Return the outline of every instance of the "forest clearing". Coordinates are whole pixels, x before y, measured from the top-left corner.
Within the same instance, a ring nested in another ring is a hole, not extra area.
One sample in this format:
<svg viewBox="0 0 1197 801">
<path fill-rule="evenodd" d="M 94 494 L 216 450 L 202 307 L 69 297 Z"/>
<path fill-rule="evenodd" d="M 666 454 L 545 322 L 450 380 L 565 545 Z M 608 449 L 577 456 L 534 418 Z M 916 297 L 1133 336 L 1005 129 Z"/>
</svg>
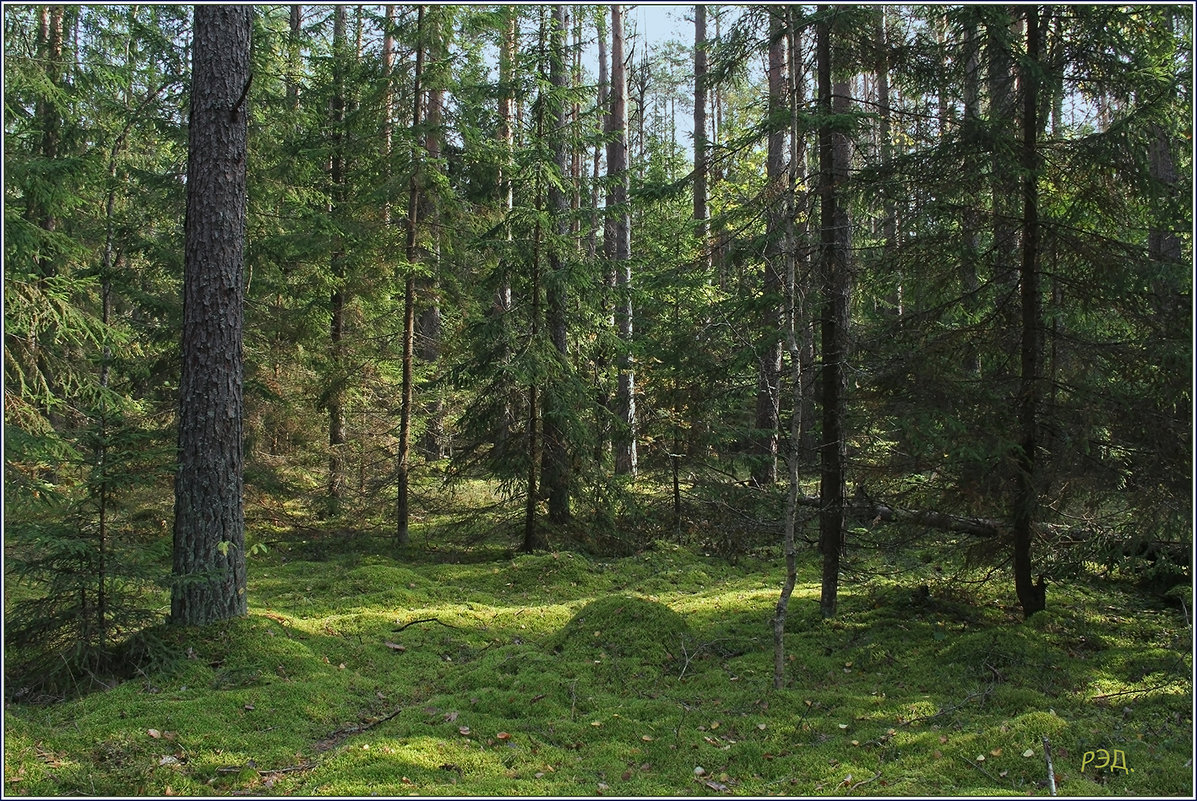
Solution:
<svg viewBox="0 0 1197 801">
<path fill-rule="evenodd" d="M 434 5 L 4 5 L 4 792 L 25 795 L 1193 795 L 1193 8 L 1189 5 Z"/>
</svg>

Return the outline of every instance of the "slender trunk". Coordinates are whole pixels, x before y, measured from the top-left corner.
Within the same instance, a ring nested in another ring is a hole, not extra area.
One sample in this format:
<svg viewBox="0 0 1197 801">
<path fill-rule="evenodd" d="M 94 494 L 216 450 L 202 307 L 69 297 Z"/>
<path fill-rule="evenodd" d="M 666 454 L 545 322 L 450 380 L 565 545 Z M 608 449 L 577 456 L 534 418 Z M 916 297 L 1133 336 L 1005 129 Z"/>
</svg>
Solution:
<svg viewBox="0 0 1197 801">
<path fill-rule="evenodd" d="M 774 648 L 773 689 L 782 689 L 785 677 L 785 655 L 784 638 L 789 602 L 796 583 L 797 565 L 795 535 L 800 465 L 805 455 L 801 446 L 803 423 L 804 389 L 802 355 L 799 332 L 810 330 L 806 318 L 805 287 L 799 284 L 805 278 L 800 271 L 796 253 L 792 253 L 787 261 L 786 291 L 787 295 L 786 343 L 789 356 L 791 404 L 786 460 L 787 468 L 787 494 L 783 525 L 783 550 L 785 557 L 786 572 L 773 620 Z M 800 206 L 796 194 L 805 169 L 805 148 L 802 136 L 800 110 L 802 106 L 800 33 L 793 6 L 785 9 L 790 99 L 789 117 L 791 141 L 789 183 L 786 200 L 788 221 L 794 220 Z M 803 225 L 807 214 L 802 213 Z"/>
<path fill-rule="evenodd" d="M 546 462 L 545 449 L 551 429 L 537 385 L 533 382 L 527 386 L 528 420 L 527 425 L 528 465 L 524 536 L 522 550 L 529 553 L 544 547 L 545 541 L 536 524 L 536 511 L 550 466 Z M 544 192 L 541 174 L 538 170 L 534 180 L 534 195 L 537 212 L 533 235 L 531 262 L 531 307 L 529 331 L 529 342 L 538 342 L 540 335 L 540 315 L 542 228 L 541 220 L 545 209 Z M 545 102 L 534 103 L 536 141 L 543 141 L 545 134 Z M 540 52 L 544 54 L 547 36 L 545 14 L 542 6 L 540 32 Z M 538 483 L 537 469 L 540 465 L 540 489 Z M 558 15 L 555 8 L 554 19 Z"/>
<path fill-rule="evenodd" d="M 299 108 L 299 78 L 301 67 L 300 39 L 302 31 L 302 6 L 297 4 L 290 5 L 286 86 L 289 107 L 294 114 Z"/>
<path fill-rule="evenodd" d="M 179 467 L 175 484 L 175 509 L 170 622 L 195 626 L 247 613 L 244 538 L 242 419 L 244 260 L 246 229 L 247 92 L 250 78 L 251 7 L 197 5 L 194 12 L 193 59 L 187 183 L 182 361 L 179 417 Z"/>
<path fill-rule="evenodd" d="M 564 524 L 570 520 L 570 499 L 571 469 L 566 429 L 569 411 L 564 397 L 566 378 L 560 374 L 549 383 L 543 405 L 543 429 L 544 441 L 541 480 L 548 495 L 549 517 L 554 524 Z M 566 322 L 567 292 L 566 268 L 562 244 L 569 235 L 568 197 L 557 181 L 548 186 L 548 210 L 554 221 L 556 240 L 548 250 L 549 269 L 553 277 L 546 287 L 547 321 L 551 342 L 560 360 L 556 370 L 559 374 L 568 371 L 568 350 Z M 554 168 L 561 177 L 568 174 L 567 147 L 567 120 L 564 93 L 567 81 L 565 36 L 568 24 L 567 5 L 554 4 L 550 29 L 550 88 L 548 98 Z"/>
<path fill-rule="evenodd" d="M 779 439 L 780 376 L 782 363 L 783 297 L 783 280 L 787 247 L 785 242 L 786 210 L 781 200 L 789 179 L 785 166 L 787 125 L 779 124 L 788 116 L 786 65 L 786 42 L 778 6 L 770 10 L 770 43 L 767 74 L 769 98 L 766 173 L 768 205 L 766 212 L 767 240 L 763 262 L 763 313 L 761 342 L 758 352 L 758 386 L 756 400 L 757 441 L 754 453 L 753 483 L 760 487 L 776 483 Z"/>
<path fill-rule="evenodd" d="M 1037 179 L 1038 162 L 1037 141 L 1039 30 L 1038 6 L 1026 7 L 1026 65 L 1022 71 L 1023 115 L 1022 167 L 1024 172 L 1022 233 L 1023 249 L 1019 278 L 1021 290 L 1021 373 L 1019 397 L 1019 416 L 1020 443 L 1012 520 L 1014 575 L 1017 595 L 1026 618 L 1044 609 L 1046 589 L 1041 575 L 1038 585 L 1032 582 L 1032 528 L 1038 508 L 1038 487 L 1039 411 L 1043 393 L 1042 368 L 1043 328 L 1038 268 L 1039 246 Z"/>
<path fill-rule="evenodd" d="M 784 636 L 789 602 L 796 583 L 797 564 L 795 540 L 796 516 L 800 489 L 799 475 L 802 452 L 800 447 L 802 375 L 801 356 L 800 349 L 794 326 L 797 322 L 792 311 L 788 327 L 787 342 L 791 368 L 790 385 L 792 396 L 792 410 L 790 419 L 788 448 L 786 460 L 788 477 L 787 494 L 783 526 L 783 549 L 785 558 L 786 572 L 781 593 L 775 608 L 773 623 L 774 645 L 773 689 L 782 689 L 784 684 L 785 662 Z M 794 283 L 790 281 L 790 289 L 794 292 Z"/>
<path fill-rule="evenodd" d="M 505 16 L 499 55 L 498 137 L 502 148 L 498 185 L 505 218 L 509 220 L 513 207 L 513 182 L 511 177 L 514 160 L 513 109 L 515 56 L 518 20 L 515 7 L 505 7 L 502 12 Z M 503 408 L 494 439 L 495 451 L 501 454 L 505 452 L 516 424 L 515 411 L 518 401 L 509 395 L 503 399 Z M 512 307 L 512 289 L 507 269 L 501 267 L 502 271 L 492 304 L 493 312 L 503 320 Z M 507 363 L 512 356 L 508 337 L 503 334 L 502 363 Z M 511 227 L 505 224 L 505 237 L 509 243 L 511 239 Z M 505 321 L 500 329 L 507 332 Z"/>
<path fill-rule="evenodd" d="M 1018 271 L 1014 261 L 1018 248 L 1017 207 L 1018 187 L 1016 157 L 1014 70 L 1011 39 L 1014 26 L 1006 8 L 998 7 L 995 18 L 987 20 L 987 37 L 988 85 L 990 97 L 990 124 L 993 130 L 992 173 L 992 196 L 993 274 L 998 290 L 997 304 L 1000 318 L 1006 321 L 1005 330 L 1012 330 L 1015 326 L 1014 313 L 1018 282 Z"/>
<path fill-rule="evenodd" d="M 416 335 L 417 354 L 422 363 L 435 364 L 440 358 L 442 330 L 439 284 L 441 249 L 440 226 L 436 224 L 437 204 L 432 191 L 421 191 L 419 220 L 428 232 L 428 251 L 426 256 L 432 275 L 419 278 L 417 293 L 426 303 L 418 315 Z M 444 58 L 444 45 L 441 16 L 445 9 L 437 8 L 423 34 L 425 45 L 425 60 L 423 80 L 426 98 L 423 122 L 425 129 L 424 141 L 426 170 L 439 170 L 443 139 L 442 117 L 445 89 L 429 81 L 430 76 L 435 78 L 443 72 L 437 63 Z M 444 398 L 433 389 L 432 396 L 426 403 L 428 418 L 422 450 L 434 458 L 442 458 L 447 454 L 448 436 L 445 426 Z"/>
<path fill-rule="evenodd" d="M 329 442 L 328 501 L 330 514 L 339 513 L 343 490 L 345 464 L 346 422 L 344 404 L 346 380 L 344 333 L 346 289 L 345 252 L 338 234 L 330 265 L 333 286 L 330 293 L 330 384 L 327 397 Z M 345 162 L 345 72 L 348 56 L 346 33 L 346 6 L 337 5 L 334 12 L 333 57 L 334 92 L 331 101 L 332 142 L 330 162 L 329 215 L 334 218 L 345 213 L 346 187 Z"/>
<path fill-rule="evenodd" d="M 709 274 L 712 264 L 707 178 L 708 143 L 707 138 L 707 78 L 708 66 L 706 5 L 695 5 L 694 78 L 695 82 L 693 123 L 694 135 L 694 160 L 693 215 L 699 250 L 698 270 L 701 275 Z"/>
<path fill-rule="evenodd" d="M 385 5 L 384 32 L 382 50 L 382 65 L 385 84 L 383 106 L 384 180 L 388 183 L 391 176 L 390 168 L 393 152 L 393 116 L 395 112 L 394 61 L 395 42 L 393 33 L 394 23 L 394 4 Z M 388 228 L 392 225 L 392 205 L 389 191 L 383 201 L 383 225 Z M 293 25 L 298 16 L 293 13 Z"/>
<path fill-rule="evenodd" d="M 888 176 L 893 154 L 891 131 L 891 118 L 888 49 L 889 45 L 886 24 L 886 6 L 880 6 L 874 32 L 876 58 L 875 68 L 877 91 L 879 154 L 882 171 Z M 897 244 L 897 221 L 896 206 L 887 182 L 883 182 L 880 189 L 882 213 L 883 260 L 890 262 Z M 890 312 L 900 320 L 903 314 L 903 281 L 901 268 L 894 265 L 892 278 L 894 282 L 889 301 Z"/>
<path fill-rule="evenodd" d="M 723 230 L 717 214 L 711 225 L 711 258 L 717 274 L 718 287 L 722 291 L 727 291 L 730 287 L 730 279 L 726 254 L 727 237 Z M 710 142 L 712 149 L 717 152 L 724 125 L 724 96 L 720 85 L 716 84 L 710 93 L 712 123 Z M 723 161 L 717 157 L 712 160 L 709 173 L 709 183 L 708 192 L 723 179 Z M 721 41 L 722 37 L 721 29 L 722 15 L 720 7 L 712 7 L 714 12 L 715 42 Z"/>
<path fill-rule="evenodd" d="M 51 164 L 59 156 L 62 122 L 57 89 L 63 82 L 63 7 L 55 5 L 40 7 L 37 53 L 44 70 L 46 84 L 36 101 L 35 116 L 41 128 L 40 156 Z M 40 340 L 55 341 L 57 327 L 51 322 L 43 327 L 41 334 L 31 331 L 29 350 L 32 362 L 40 374 L 40 379 L 47 394 L 58 390 L 55 371 L 40 344 Z M 27 219 L 47 232 L 58 231 L 60 222 L 57 211 L 49 201 L 32 195 L 28 200 L 26 212 Z M 47 280 L 55 276 L 57 269 L 53 255 L 42 255 L 37 258 L 37 272 L 39 289 L 48 292 Z M 47 398 L 41 410 L 52 426 L 58 426 L 61 417 Z"/>
<path fill-rule="evenodd" d="M 623 6 L 614 3 L 611 7 L 612 35 L 611 105 L 612 138 L 608 143 L 608 178 L 611 183 L 613 244 L 611 256 L 615 264 L 617 277 L 616 316 L 620 346 L 616 400 L 618 423 L 614 439 L 615 471 L 617 475 L 635 476 L 637 470 L 635 384 L 631 350 L 633 333 L 633 307 L 631 293 L 632 278 L 630 245 L 631 225 L 628 204 L 629 189 L 627 83 L 623 60 Z"/>
<path fill-rule="evenodd" d="M 793 209 L 790 218 L 797 224 L 793 232 L 794 252 L 790 262 L 795 272 L 790 299 L 799 363 L 797 368 L 800 385 L 798 392 L 799 407 L 795 412 L 799 418 L 798 448 L 804 460 L 814 458 L 816 427 L 815 402 L 815 333 L 809 300 L 813 284 L 808 247 L 811 204 L 811 193 L 805 188 L 798 194 L 798 186 L 805 187 L 807 179 L 807 146 L 804 121 L 806 94 L 801 35 L 801 7 L 789 6 L 789 64 L 791 103 L 791 180 Z"/>
<path fill-rule="evenodd" d="M 410 542 L 409 521 L 409 495 L 412 421 L 414 398 L 414 379 L 413 372 L 416 288 L 414 268 L 419 256 L 417 241 L 420 207 L 420 174 L 422 158 L 418 141 L 412 138 L 412 162 L 407 214 L 406 243 L 407 276 L 405 281 L 402 368 L 402 403 L 399 435 L 397 480 L 398 484 L 396 541 L 399 546 L 406 546 Z M 422 82 L 424 63 L 423 30 L 426 6 L 420 5 L 417 12 L 417 38 L 413 79 L 412 132 L 419 132 L 422 122 Z"/>
<path fill-rule="evenodd" d="M 538 437 L 538 430 L 541 426 L 538 389 L 536 383 L 530 383 L 527 388 L 528 415 L 527 422 L 527 481 L 524 532 L 522 550 L 528 554 L 544 547 L 544 540 L 537 528 L 536 511 L 539 500 L 539 492 L 537 484 L 537 467 L 542 458 L 542 444 Z M 540 292 L 541 224 L 538 216 L 534 229 L 531 263 L 531 286 L 530 341 L 536 342 L 540 334 Z M 535 197 L 538 208 L 543 208 L 539 174 L 536 179 Z M 543 130 L 542 113 L 538 111 L 537 128 L 539 137 Z"/>
<path fill-rule="evenodd" d="M 979 233 L 981 226 L 977 205 L 979 199 L 974 195 L 966 195 L 962 215 L 962 250 L 959 272 L 960 288 L 964 309 L 972 316 L 977 311 L 980 286 L 977 267 L 980 262 L 981 247 Z M 970 17 L 964 29 L 964 52 L 965 68 L 963 88 L 963 125 L 961 135 L 966 143 L 979 142 L 982 133 L 979 96 L 980 54 L 978 27 L 976 21 Z M 966 374 L 976 376 L 980 374 L 979 349 L 971 336 L 964 337 L 962 367 Z"/>
<path fill-rule="evenodd" d="M 820 6 L 821 21 L 817 25 L 819 108 L 822 119 L 819 130 L 821 215 L 821 264 L 824 307 L 820 326 L 822 359 L 821 377 L 822 427 L 820 498 L 820 548 L 823 558 L 820 609 L 825 618 L 836 613 L 840 557 L 843 545 L 845 434 L 844 430 L 848 304 L 847 261 L 848 222 L 846 210 L 839 204 L 839 187 L 847 177 L 846 136 L 834 133 L 829 116 L 847 111 L 845 89 L 839 84 L 833 110 L 831 75 L 833 71 L 830 23 L 826 21 L 828 7 Z"/>
<path fill-rule="evenodd" d="M 605 324 L 609 329 L 614 327 L 613 295 L 616 282 L 613 259 L 613 222 L 607 212 L 613 204 L 612 190 L 608 180 L 604 200 L 604 212 L 600 221 L 597 214 L 599 189 L 598 178 L 600 146 L 596 145 L 594 159 L 596 225 L 595 232 L 601 223 L 603 233 L 603 267 L 599 288 L 599 299 Z M 595 361 L 596 404 L 595 412 L 596 428 L 594 464 L 601 470 L 610 450 L 611 428 L 610 422 L 611 406 L 611 392 L 608 378 L 610 355 L 605 344 L 600 343 L 596 348 Z M 598 108 L 600 112 L 600 128 L 609 153 L 613 122 L 609 107 L 610 85 L 608 65 L 606 16 L 599 13 L 596 22 L 598 49 Z M 605 163 L 610 174 L 610 155 Z"/>
</svg>

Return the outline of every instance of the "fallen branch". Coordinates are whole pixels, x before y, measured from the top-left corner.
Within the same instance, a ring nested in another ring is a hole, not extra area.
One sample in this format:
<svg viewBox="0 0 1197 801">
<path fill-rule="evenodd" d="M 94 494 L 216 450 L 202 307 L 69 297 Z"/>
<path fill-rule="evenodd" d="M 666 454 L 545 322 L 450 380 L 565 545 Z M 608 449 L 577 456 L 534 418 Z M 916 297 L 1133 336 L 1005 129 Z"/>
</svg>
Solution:
<svg viewBox="0 0 1197 801">
<path fill-rule="evenodd" d="M 938 529 L 968 534 L 983 537 L 996 537 L 1005 526 L 999 521 L 977 518 L 966 518 L 928 510 L 905 510 L 859 497 L 845 505 L 845 513 L 856 520 L 893 523 L 911 523 Z M 799 496 L 795 502 L 802 507 L 822 508 L 822 500 L 817 496 Z"/>
<path fill-rule="evenodd" d="M 1005 783 L 1000 780 L 982 767 L 981 764 L 964 756 L 958 757 L 965 762 L 971 765 L 996 784 L 1003 787 Z"/>
<path fill-rule="evenodd" d="M 850 785 L 848 789 L 850 790 L 854 790 L 864 785 L 875 781 L 881 777 L 881 772 L 877 771 L 871 778 L 862 780 Z"/>
<path fill-rule="evenodd" d="M 989 538 L 998 537 L 1010 527 L 1007 522 L 984 518 L 970 518 L 929 510 L 910 510 L 897 508 L 873 500 L 865 495 L 858 493 L 853 499 L 845 503 L 845 514 L 853 519 L 872 523 L 897 523 L 912 524 L 979 537 Z M 1037 524 L 1036 529 L 1039 533 L 1053 536 L 1089 539 L 1093 531 L 1055 524 Z M 822 507 L 822 500 L 817 496 L 799 496 L 796 501 L 797 505 L 817 509 Z"/>
<path fill-rule="evenodd" d="M 1172 682 L 1167 682 L 1146 688 L 1129 690 L 1112 693 L 1100 694 L 1092 697 L 1091 700 L 1099 700 L 1133 694 L 1145 693 L 1171 686 Z"/>
<path fill-rule="evenodd" d="M 460 627 L 445 623 L 436 618 L 425 618 L 411 621 L 397 628 L 393 629 L 393 631 L 398 632 L 402 631 L 411 626 L 424 623 L 433 622 L 446 627 L 454 629 L 459 629 Z"/>
<path fill-rule="evenodd" d="M 968 702 L 975 698 L 988 696 L 994 690 L 994 685 L 990 684 L 985 690 L 969 694 L 960 703 L 947 707 L 942 708 L 933 714 L 916 717 L 908 720 L 904 720 L 898 725 L 907 726 L 917 722 L 934 719 L 949 714 L 956 711 L 962 707 Z"/>
<path fill-rule="evenodd" d="M 316 763 L 312 761 L 305 763 L 278 768 L 258 771 L 259 775 L 264 776 L 283 774 L 310 770 L 316 767 Z"/>
</svg>

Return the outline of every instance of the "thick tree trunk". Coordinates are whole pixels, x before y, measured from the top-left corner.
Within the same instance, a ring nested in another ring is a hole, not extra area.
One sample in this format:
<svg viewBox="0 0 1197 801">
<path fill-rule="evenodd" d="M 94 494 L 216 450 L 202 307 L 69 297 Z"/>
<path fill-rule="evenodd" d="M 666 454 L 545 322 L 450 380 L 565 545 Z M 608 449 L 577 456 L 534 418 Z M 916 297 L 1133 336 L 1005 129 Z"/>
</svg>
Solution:
<svg viewBox="0 0 1197 801">
<path fill-rule="evenodd" d="M 756 444 L 753 454 L 752 480 L 758 487 L 771 485 L 776 482 L 779 437 L 780 380 L 782 360 L 783 302 L 783 277 L 787 274 L 784 262 L 788 250 L 785 233 L 787 217 L 783 194 L 788 191 L 788 174 L 785 168 L 787 126 L 779 124 L 787 115 L 786 38 L 780 18 L 781 7 L 770 10 L 770 44 L 767 69 L 769 131 L 767 141 L 766 177 L 767 183 L 766 235 L 767 239 L 763 263 L 763 306 L 762 331 L 758 353 L 758 386 L 756 400 Z"/>
<path fill-rule="evenodd" d="M 415 328 L 416 285 L 414 267 L 418 259 L 417 235 L 420 209 L 420 173 L 422 162 L 419 142 L 412 141 L 412 163 L 407 212 L 406 246 L 407 276 L 405 283 L 402 364 L 402 401 L 398 450 L 397 480 L 398 484 L 396 541 L 399 546 L 405 546 L 410 542 L 409 520 L 410 516 L 409 499 L 411 448 L 411 433 L 414 408 L 414 378 L 413 371 Z M 417 39 L 413 80 L 412 131 L 418 131 L 422 121 L 422 82 L 424 59 L 423 41 L 425 6 L 420 5 L 417 12 Z"/>
<path fill-rule="evenodd" d="M 570 521 L 570 498 L 571 468 L 565 421 L 570 411 L 563 395 L 566 378 L 558 377 L 548 387 L 543 400 L 543 421 L 544 443 L 542 460 L 541 483 L 548 497 L 549 519 L 557 525 Z M 568 346 L 566 332 L 567 281 L 562 249 L 569 232 L 568 210 L 570 201 L 565 193 L 555 181 L 548 188 L 548 209 L 554 221 L 556 240 L 548 250 L 549 266 L 552 277 L 546 288 L 547 323 L 552 344 L 561 362 L 557 370 L 563 373 L 568 370 Z M 552 150 L 555 168 L 561 176 L 568 174 L 567 143 L 567 117 L 564 93 L 567 81 L 565 36 L 568 26 L 568 6 L 557 4 L 552 8 L 550 56 L 550 89 L 549 100 Z"/>
<path fill-rule="evenodd" d="M 1023 122 L 1022 168 L 1024 172 L 1022 233 L 1023 249 L 1019 279 L 1021 290 L 1021 373 L 1019 399 L 1019 415 L 1020 443 L 1012 520 L 1014 576 L 1017 594 L 1026 618 L 1044 609 L 1046 588 L 1041 577 L 1038 584 L 1033 584 L 1031 550 L 1034 524 L 1039 502 L 1039 413 L 1043 392 L 1042 366 L 1043 330 L 1038 265 L 1039 234 L 1037 186 L 1037 108 L 1039 41 L 1038 6 L 1027 6 L 1026 47 L 1027 62 L 1022 72 Z"/>
<path fill-rule="evenodd" d="M 632 276 L 630 247 L 631 225 L 628 201 L 629 190 L 627 84 L 624 63 L 623 6 L 614 3 L 611 7 L 612 34 L 611 105 L 610 118 L 613 136 L 608 143 L 608 178 L 611 183 L 611 197 L 613 208 L 607 211 L 613 215 L 611 257 L 615 264 L 617 278 L 616 315 L 620 345 L 616 399 L 618 422 L 614 439 L 615 474 L 635 476 L 637 469 L 635 383 L 631 351 L 633 332 Z"/>
<path fill-rule="evenodd" d="M 251 7 L 202 5 L 195 7 L 185 235 L 184 311 L 178 442 L 179 468 L 175 484 L 171 623 L 202 624 L 247 613 L 244 527 L 242 421 L 244 261 L 247 203 L 247 95 L 250 78 Z"/>
</svg>

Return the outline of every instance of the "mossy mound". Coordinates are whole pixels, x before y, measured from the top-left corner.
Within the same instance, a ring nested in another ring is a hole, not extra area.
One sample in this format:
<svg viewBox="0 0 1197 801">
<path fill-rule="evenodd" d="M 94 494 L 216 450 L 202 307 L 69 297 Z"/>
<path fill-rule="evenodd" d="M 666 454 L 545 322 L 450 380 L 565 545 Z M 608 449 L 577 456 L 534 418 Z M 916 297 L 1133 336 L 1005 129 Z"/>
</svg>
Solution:
<svg viewBox="0 0 1197 801">
<path fill-rule="evenodd" d="M 538 591 L 548 583 L 567 591 L 573 587 L 586 587 L 594 583 L 597 573 L 589 562 L 579 554 L 565 552 L 561 553 L 519 555 L 510 562 L 503 575 L 512 590 L 525 592 Z"/>
<path fill-rule="evenodd" d="M 552 651 L 565 654 L 571 658 L 629 660 L 644 664 L 660 664 L 673 658 L 678 652 L 683 636 L 689 634 L 689 625 L 683 617 L 667 606 L 647 599 L 626 595 L 613 595 L 594 600 L 586 605 L 558 632 L 550 637 L 545 644 Z"/>
</svg>

